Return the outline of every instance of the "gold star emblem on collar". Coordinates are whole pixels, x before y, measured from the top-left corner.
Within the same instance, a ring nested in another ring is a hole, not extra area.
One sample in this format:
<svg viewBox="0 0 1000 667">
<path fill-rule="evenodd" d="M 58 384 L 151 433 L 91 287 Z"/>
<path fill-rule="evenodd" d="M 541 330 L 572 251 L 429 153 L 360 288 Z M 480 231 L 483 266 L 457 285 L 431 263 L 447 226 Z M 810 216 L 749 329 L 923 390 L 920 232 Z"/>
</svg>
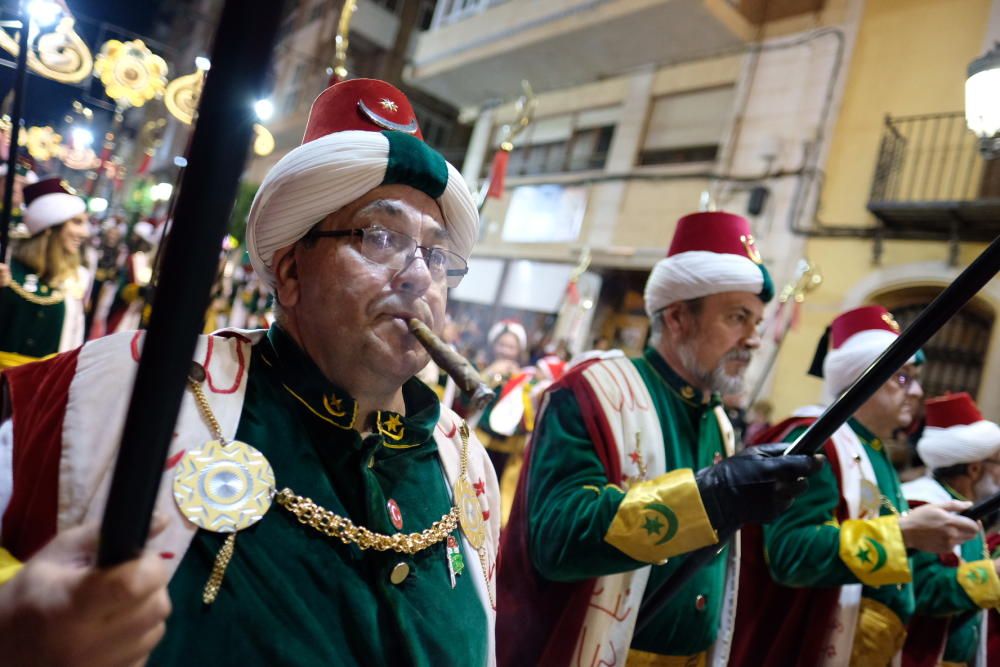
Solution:
<svg viewBox="0 0 1000 667">
<path fill-rule="evenodd" d="M 323 396 L 323 400 L 324 406 L 328 413 L 336 417 L 340 417 L 345 416 L 346 412 L 343 408 L 342 399 L 336 396 L 331 395 L 330 397 Z"/>
<path fill-rule="evenodd" d="M 393 433 L 397 433 L 401 430 L 402 426 L 401 420 L 398 415 L 394 414 L 386 420 L 384 424 L 384 428 L 389 431 Z"/>
<path fill-rule="evenodd" d="M 382 98 L 379 103 L 383 109 L 392 112 L 398 111 L 398 107 L 397 103 L 390 99 L 386 98 Z"/>
</svg>

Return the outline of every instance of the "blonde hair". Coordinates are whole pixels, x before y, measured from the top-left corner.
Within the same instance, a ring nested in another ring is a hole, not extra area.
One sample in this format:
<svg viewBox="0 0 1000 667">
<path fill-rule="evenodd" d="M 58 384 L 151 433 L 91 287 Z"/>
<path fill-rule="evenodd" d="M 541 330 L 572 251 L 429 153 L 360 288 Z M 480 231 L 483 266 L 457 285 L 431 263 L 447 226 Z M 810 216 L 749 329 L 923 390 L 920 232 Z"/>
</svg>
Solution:
<svg viewBox="0 0 1000 667">
<path fill-rule="evenodd" d="M 81 263 L 79 253 L 70 253 L 66 251 L 60 238 L 63 224 L 49 228 L 34 236 L 19 242 L 13 252 L 13 257 L 33 270 L 38 274 L 40 282 L 57 287 L 67 280 L 74 278 Z"/>
</svg>

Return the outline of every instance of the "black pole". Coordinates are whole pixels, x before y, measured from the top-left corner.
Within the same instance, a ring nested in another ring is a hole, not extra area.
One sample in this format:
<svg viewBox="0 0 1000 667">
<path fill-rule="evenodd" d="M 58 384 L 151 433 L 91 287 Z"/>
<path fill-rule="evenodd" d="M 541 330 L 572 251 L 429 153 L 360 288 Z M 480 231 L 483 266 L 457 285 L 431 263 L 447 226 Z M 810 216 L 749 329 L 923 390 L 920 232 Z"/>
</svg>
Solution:
<svg viewBox="0 0 1000 667">
<path fill-rule="evenodd" d="M 997 237 L 948 287 L 939 294 L 901 334 L 862 374 L 843 395 L 833 402 L 813 424 L 786 450 L 785 454 L 813 454 L 819 452 L 827 440 L 866 401 L 956 313 L 995 276 L 1000 268 L 1000 237 Z M 713 559 L 732 537 L 732 533 L 719 533 L 719 543 L 687 554 L 673 575 L 648 595 L 640 608 L 636 631 L 640 631 L 700 569 Z M 1000 507 L 1000 494 L 966 510 L 962 515 L 978 518 Z"/>
<path fill-rule="evenodd" d="M 1000 509 L 1000 492 L 975 504 L 961 513 L 962 516 L 975 520 L 981 520 Z"/>
<path fill-rule="evenodd" d="M 0 263 L 6 262 L 13 202 L 12 198 L 16 172 L 19 136 L 23 110 L 24 88 L 27 66 L 27 54 L 29 46 L 29 18 L 26 1 L 22 0 L 21 7 L 21 28 L 19 36 L 19 48 L 16 65 L 11 114 L 11 128 L 2 209 L 0 213 Z"/>
<path fill-rule="evenodd" d="M 106 568 L 138 556 L 145 543 L 171 437 L 216 270 L 220 245 L 231 211 L 243 163 L 232 156 L 244 156 L 253 132 L 253 104 L 264 83 L 284 2 L 272 0 L 227 0 L 218 26 L 211 58 L 213 66 L 206 80 L 185 177 L 177 203 L 172 240 L 164 251 L 162 280 L 154 300 L 149 330 L 146 334 L 101 529 L 98 563 Z"/>
</svg>

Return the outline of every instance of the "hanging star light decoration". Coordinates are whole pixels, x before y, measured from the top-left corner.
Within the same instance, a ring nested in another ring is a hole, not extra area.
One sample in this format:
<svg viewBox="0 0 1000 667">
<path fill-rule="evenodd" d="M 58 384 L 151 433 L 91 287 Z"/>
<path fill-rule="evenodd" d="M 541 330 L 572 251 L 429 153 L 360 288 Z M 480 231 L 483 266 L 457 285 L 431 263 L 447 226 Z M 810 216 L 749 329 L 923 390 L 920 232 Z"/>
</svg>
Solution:
<svg viewBox="0 0 1000 667">
<path fill-rule="evenodd" d="M 166 87 L 168 66 L 163 58 L 151 52 L 142 40 L 123 42 L 116 40 L 108 40 L 102 47 L 94 65 L 95 74 L 105 87 L 105 93 L 121 107 L 142 107 L 147 101 L 163 96 Z"/>
<path fill-rule="evenodd" d="M 32 157 L 41 162 L 60 158 L 63 153 L 62 136 L 54 131 L 51 126 L 33 126 L 28 128 L 23 143 Z"/>
</svg>

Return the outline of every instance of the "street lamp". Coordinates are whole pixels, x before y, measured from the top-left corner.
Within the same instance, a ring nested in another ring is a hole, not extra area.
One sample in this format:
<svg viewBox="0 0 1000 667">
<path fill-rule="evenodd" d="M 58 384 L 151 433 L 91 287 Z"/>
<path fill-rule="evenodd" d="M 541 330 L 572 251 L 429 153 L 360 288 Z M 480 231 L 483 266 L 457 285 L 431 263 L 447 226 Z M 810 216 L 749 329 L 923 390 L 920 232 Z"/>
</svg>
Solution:
<svg viewBox="0 0 1000 667">
<path fill-rule="evenodd" d="M 254 103 L 254 109 L 259 120 L 265 122 L 271 118 L 274 111 L 273 104 L 270 99 L 261 99 Z"/>
<path fill-rule="evenodd" d="M 108 206 L 108 200 L 102 197 L 95 197 L 90 200 L 88 204 L 88 208 L 91 213 L 99 214 L 107 210 Z"/>
<path fill-rule="evenodd" d="M 80 127 L 76 127 L 71 130 L 72 143 L 74 148 L 81 149 L 91 146 L 93 144 L 94 138 L 93 134 L 90 130 Z"/>
<path fill-rule="evenodd" d="M 210 59 L 204 56 L 197 56 L 195 59 L 195 65 L 198 70 L 202 71 L 206 71 L 210 70 L 211 64 Z"/>
<path fill-rule="evenodd" d="M 967 125 L 980 139 L 980 151 L 985 159 L 993 159 L 1000 156 L 1000 42 L 996 42 L 991 50 L 981 57 L 973 61 L 968 67 L 968 77 L 965 88 L 966 94 L 965 104 Z"/>
</svg>

